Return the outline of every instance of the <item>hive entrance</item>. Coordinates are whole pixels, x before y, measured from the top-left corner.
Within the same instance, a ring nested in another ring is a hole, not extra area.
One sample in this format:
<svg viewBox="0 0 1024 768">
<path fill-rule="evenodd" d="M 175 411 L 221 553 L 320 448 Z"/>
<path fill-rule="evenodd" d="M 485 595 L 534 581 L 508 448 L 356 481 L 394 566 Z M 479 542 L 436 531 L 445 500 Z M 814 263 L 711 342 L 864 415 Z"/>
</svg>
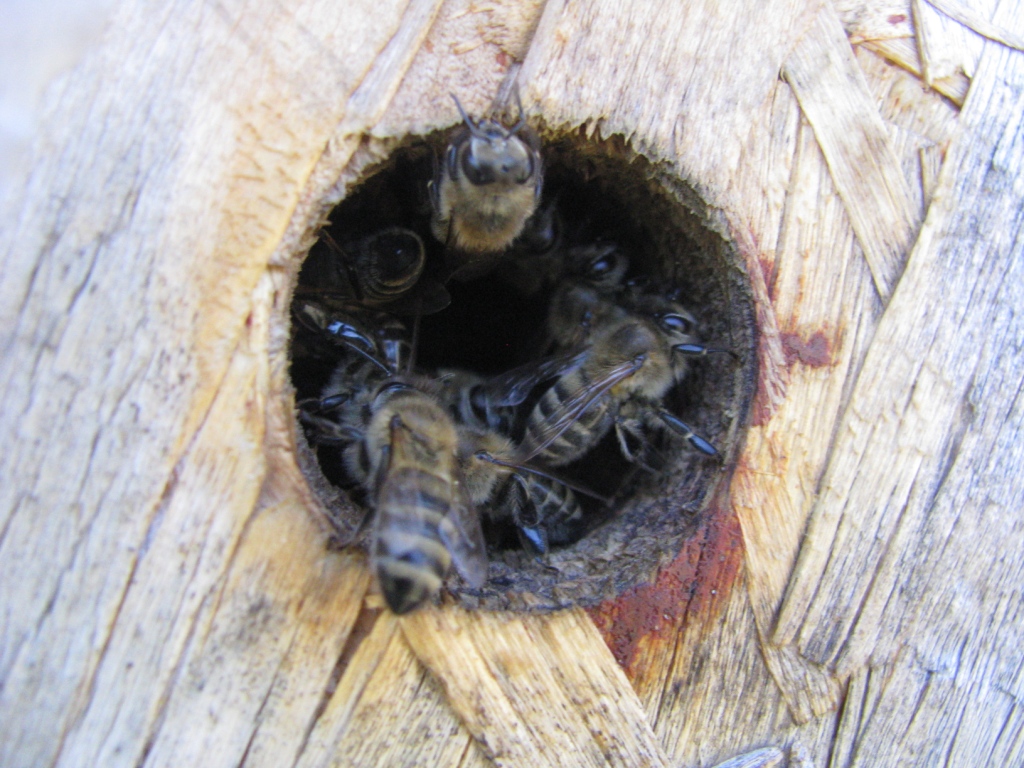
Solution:
<svg viewBox="0 0 1024 768">
<path fill-rule="evenodd" d="M 561 249 L 600 241 L 617 244 L 629 256 L 629 278 L 665 291 L 671 285 L 698 321 L 700 338 L 710 346 L 726 348 L 737 356 L 713 355 L 695 361 L 685 379 L 666 396 L 664 405 L 717 447 L 721 457 L 712 460 L 675 439 L 653 434 L 648 468 L 625 461 L 612 434 L 582 461 L 559 471 L 573 482 L 615 501 L 611 505 L 580 495 L 590 530 L 575 544 L 554 548 L 543 558 L 523 548 L 514 526 L 506 520 L 483 516 L 491 563 L 488 581 L 481 590 L 465 590 L 454 577 L 448 583 L 464 604 L 494 608 L 550 608 L 595 602 L 648 579 L 678 552 L 734 454 L 749 400 L 753 360 L 752 310 L 746 279 L 726 243 L 705 229 L 678 198 L 691 192 L 618 143 L 594 143 L 578 135 L 544 138 L 545 177 L 543 206 L 554 206 L 560 218 Z M 459 368 L 490 376 L 538 359 L 545 332 L 545 319 L 554 285 L 532 285 L 532 275 L 506 266 L 465 282 L 446 281 L 452 302 L 443 310 L 421 316 L 415 353 L 417 370 L 434 374 L 438 369 Z M 430 234 L 430 207 L 426 186 L 446 137 L 440 135 L 407 144 L 370 172 L 331 213 L 327 235 L 314 246 L 299 276 L 299 294 L 342 257 L 336 248 L 388 227 L 403 226 L 418 232 L 427 252 L 426 280 L 444 280 L 445 246 Z M 300 327 L 292 347 L 292 376 L 298 402 L 319 398 L 337 362 L 329 351 L 318 350 Z M 325 502 L 349 526 L 362 515 L 363 494 L 343 468 L 339 448 L 323 444 L 316 449 L 323 477 L 347 493 Z M 401 321 L 412 328 L 415 308 L 400 308 Z M 313 488 L 326 487 L 320 478 L 311 478 Z"/>
</svg>

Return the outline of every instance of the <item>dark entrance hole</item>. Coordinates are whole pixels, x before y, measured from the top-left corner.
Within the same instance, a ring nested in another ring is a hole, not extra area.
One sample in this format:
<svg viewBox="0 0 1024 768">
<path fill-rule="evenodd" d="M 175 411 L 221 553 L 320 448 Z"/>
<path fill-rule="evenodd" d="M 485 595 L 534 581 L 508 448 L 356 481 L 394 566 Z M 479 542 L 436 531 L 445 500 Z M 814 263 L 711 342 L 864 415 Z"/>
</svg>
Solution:
<svg viewBox="0 0 1024 768">
<path fill-rule="evenodd" d="M 694 529 L 712 493 L 727 477 L 746 423 L 754 378 L 753 306 L 746 276 L 738 256 L 724 239 L 703 225 L 690 206 L 700 202 L 692 189 L 662 166 L 649 161 L 618 140 L 592 141 L 581 133 L 543 135 L 545 168 L 544 205 L 555 207 L 561 220 L 562 248 L 600 241 L 616 242 L 630 257 L 629 277 L 661 290 L 673 288 L 698 322 L 700 338 L 708 345 L 732 351 L 695 360 L 687 377 L 667 395 L 664 405 L 717 447 L 720 454 L 715 460 L 663 436 L 651 435 L 657 466 L 641 468 L 624 460 L 612 435 L 595 451 L 565 471 L 575 481 L 616 500 L 611 506 L 582 497 L 590 530 L 576 543 L 555 549 L 542 558 L 522 548 L 511 526 L 484 520 L 491 564 L 488 582 L 481 590 L 469 590 L 450 577 L 450 591 L 463 603 L 474 607 L 540 610 L 597 602 L 652 578 L 659 567 L 672 559 Z M 420 317 L 416 368 L 427 372 L 456 367 L 487 375 L 502 372 L 536 357 L 552 287 L 537 289 L 513 267 L 505 267 L 464 283 L 448 281 L 451 304 L 442 311 Z M 330 215 L 330 224 L 300 271 L 298 291 L 316 282 L 319 271 L 334 269 L 339 253 L 331 243 L 346 243 L 396 225 L 417 231 L 427 250 L 427 276 L 444 262 L 444 245 L 431 236 L 426 186 L 447 136 L 438 134 L 409 140 L 382 163 L 371 168 Z M 338 448 L 323 444 L 316 449 L 318 463 L 305 471 L 331 513 L 350 530 L 362 516 L 362 495 L 343 469 Z M 337 361 L 329 354 L 319 353 L 298 328 L 292 344 L 292 377 L 298 401 L 319 397 Z"/>
</svg>

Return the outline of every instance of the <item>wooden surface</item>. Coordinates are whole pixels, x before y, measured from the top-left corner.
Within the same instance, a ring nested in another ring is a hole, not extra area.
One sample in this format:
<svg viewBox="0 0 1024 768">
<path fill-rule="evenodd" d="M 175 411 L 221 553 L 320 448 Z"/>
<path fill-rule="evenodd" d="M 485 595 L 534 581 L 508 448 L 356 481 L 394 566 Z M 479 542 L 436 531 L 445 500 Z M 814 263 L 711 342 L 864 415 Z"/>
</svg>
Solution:
<svg viewBox="0 0 1024 768">
<path fill-rule="evenodd" d="M 836 1 L 590 3 L 439 0 L 309 2 L 291 6 L 126 2 L 114 8 L 105 36 L 47 90 L 28 177 L 0 212 L 0 404 L 6 448 L 0 456 L 0 758 L 2 766 L 163 765 L 615 765 L 690 766 L 733 765 L 1009 765 L 1022 763 L 1022 423 L 1024 239 L 1024 55 L 950 21 L 951 7 L 980 32 L 1013 43 L 1023 35 L 1021 2 Z M 329 552 L 314 501 L 297 468 L 286 354 L 288 291 L 316 224 L 395 137 L 438 129 L 457 120 L 449 90 L 480 112 L 518 61 L 523 102 L 551 127 L 625 136 L 668 180 L 681 179 L 697 193 L 686 200 L 745 260 L 757 304 L 759 385 L 745 447 L 720 513 L 656 579 L 595 610 L 531 616 L 471 613 L 448 606 L 398 620 L 381 610 L 360 552 Z"/>
</svg>

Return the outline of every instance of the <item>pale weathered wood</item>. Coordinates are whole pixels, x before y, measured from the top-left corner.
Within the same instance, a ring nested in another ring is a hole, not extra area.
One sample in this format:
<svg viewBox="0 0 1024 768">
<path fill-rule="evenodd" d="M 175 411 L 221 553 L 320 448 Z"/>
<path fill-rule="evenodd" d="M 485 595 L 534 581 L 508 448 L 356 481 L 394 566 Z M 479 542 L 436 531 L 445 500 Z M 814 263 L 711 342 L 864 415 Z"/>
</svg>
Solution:
<svg viewBox="0 0 1024 768">
<path fill-rule="evenodd" d="M 878 41 L 865 41 L 864 46 L 895 64 L 918 76 L 922 75 L 922 65 L 915 42 L 909 38 L 901 38 Z M 930 84 L 935 91 L 950 99 L 956 106 L 962 106 L 968 90 L 970 81 L 962 72 L 950 77 L 936 80 Z"/>
<path fill-rule="evenodd" d="M 443 765 L 528 764 L 712 765 L 735 758 L 798 765 L 1015 764 L 1021 762 L 1020 535 L 1019 361 L 1021 56 L 988 44 L 959 129 L 955 109 L 863 51 L 843 55 L 847 74 L 863 71 L 855 113 L 871 117 L 840 123 L 808 102 L 845 106 L 826 76 L 797 99 L 779 76 L 822 18 L 816 2 L 567 3 L 380 2 L 120 7 L 103 43 L 53 90 L 21 207 L 2 211 L 0 419 L 12 446 L 0 459 L 0 761 L 5 765 Z M 401 622 L 376 609 L 363 554 L 328 552 L 313 498 L 298 471 L 286 355 L 288 298 L 299 257 L 331 204 L 404 133 L 434 131 L 458 120 L 448 90 L 480 112 L 521 56 L 524 103 L 548 127 L 627 136 L 663 176 L 691 184 L 695 211 L 730 240 L 749 272 L 758 310 L 760 381 L 755 421 L 732 486 L 734 519 L 691 547 L 659 577 L 595 617 L 609 638 L 648 609 L 620 669 L 586 613 L 523 617 L 431 609 Z M 923 233 L 884 317 L 849 217 L 892 214 L 844 190 L 835 157 L 879 136 L 889 157 L 873 171 L 914 215 L 935 195 Z M 935 67 L 913 49 L 909 3 L 843 3 L 836 11 L 850 35 L 913 72 Z M 962 68 L 933 87 L 959 104 L 969 83 Z M 1019 3 L 1005 2 L 995 25 L 1018 33 Z M 847 45 L 831 25 L 831 51 Z"/>
<path fill-rule="evenodd" d="M 398 627 L 397 618 L 379 608 L 363 616 L 373 625 L 368 634 L 356 644 L 342 675 L 303 747 L 296 764 L 301 768 L 317 766 L 347 766 L 456 765 L 468 751 L 476 750 L 472 738 L 447 703 L 440 688 L 411 653 Z"/>
<path fill-rule="evenodd" d="M 823 151 L 838 192 L 844 203 L 883 302 L 887 301 L 903 269 L 903 258 L 920 223 L 920 214 L 911 204 L 911 195 L 900 172 L 897 156 L 837 17 L 827 3 L 784 66 L 784 74 L 793 89 Z"/>
<path fill-rule="evenodd" d="M 171 745 L 196 724 L 167 717 L 167 710 L 191 683 L 183 653 L 202 655 L 200 627 L 218 626 L 210 611 L 237 604 L 220 593 L 226 584 L 243 601 L 247 586 L 228 578 L 240 533 L 262 481 L 268 292 L 256 290 L 292 213 L 304 179 L 338 122 L 341 95 L 351 90 L 401 17 L 401 8 L 351 8 L 348 22 L 367 30 L 357 41 L 337 24 L 317 24 L 317 46 L 295 16 L 270 21 L 237 6 L 166 5 L 159 16 L 131 4 L 120 7 L 104 42 L 52 93 L 22 211 L 5 210 L 3 275 L 3 426 L 20 447 L 0 457 L 2 499 L 0 675 L 3 679 L 0 762 L 11 765 L 80 764 L 94 757 L 136 763 L 152 745 Z M 281 610 L 290 626 L 305 579 L 297 578 Z M 239 759 L 225 748 L 205 755 L 207 765 Z M 250 45 L 268 22 L 274 29 L 273 44 Z M 220 678 L 225 715 L 232 680 Z M 335 6 L 312 4 L 305 11 L 320 14 Z M 323 68 L 324 51 L 331 51 L 333 67 Z M 320 77 L 305 82 L 316 61 Z M 115 656 L 132 644 L 132 657 Z M 198 714 L 177 708 L 185 720 Z"/>
<path fill-rule="evenodd" d="M 970 29 L 980 35 L 1018 50 L 1024 50 L 1024 37 L 1015 33 L 1010 29 L 990 22 L 985 12 L 993 10 L 991 5 L 983 9 L 961 4 L 952 0 L 928 0 L 929 4 L 942 14 Z"/>
<path fill-rule="evenodd" d="M 646 723 L 638 700 L 585 613 L 577 609 L 552 616 L 527 616 L 473 615 L 454 608 L 418 613 L 402 620 L 403 632 L 418 656 L 442 680 L 452 705 L 497 765 L 594 766 L 668 766 L 657 739 Z"/>
<path fill-rule="evenodd" d="M 850 374 L 856 373 L 881 308 L 870 274 L 813 132 L 806 125 L 800 135 L 780 241 L 774 266 L 773 305 L 788 353 L 786 400 L 775 413 L 766 414 L 752 428 L 742 462 L 734 479 L 733 496 L 743 529 L 750 575 L 751 599 L 762 635 L 768 634 L 800 546 L 809 509 L 813 503 L 822 466 L 830 449 L 833 422 L 839 417 Z M 800 719 L 832 709 L 839 690 L 823 680 L 809 699 L 803 674 L 818 675 L 807 669 L 782 688 L 792 695 Z M 779 659 L 776 666 L 769 650 L 772 667 L 781 675 L 794 668 Z M 817 212 L 812 218 L 805 215 L 810 209 Z"/>
<path fill-rule="evenodd" d="M 738 167 L 744 144 L 753 129 L 748 119 L 772 94 L 779 71 L 795 42 L 813 18 L 818 3 L 783 0 L 760 4 L 697 2 L 688 3 L 662 2 L 636 5 L 623 9 L 609 1 L 580 5 L 549 1 L 520 75 L 526 89 L 523 95 L 535 103 L 549 125 L 574 125 L 584 120 L 588 130 L 603 136 L 622 134 L 646 154 L 672 164 L 683 179 L 692 182 L 708 206 L 727 203 L 723 193 Z M 742 209 L 755 201 L 727 200 Z M 641 98 L 641 94 L 658 94 L 657 98 Z M 608 52 L 613 40 L 615 53 Z"/>
<path fill-rule="evenodd" d="M 919 680 L 918 688 L 895 682 L 884 691 L 885 710 L 876 710 L 876 739 L 894 757 L 927 749 L 927 760 L 981 764 L 992 750 L 1019 758 L 1018 729 L 979 731 L 977 717 L 1010 718 L 1008 695 L 1019 695 L 1003 668 L 1006 659 L 1019 654 L 1019 595 L 1002 587 L 1020 580 L 1019 527 L 1014 521 L 1020 508 L 1018 452 L 1011 446 L 1019 429 L 1018 320 L 1010 308 L 1020 303 L 1021 228 L 1020 185 L 1023 56 L 989 45 L 962 115 L 963 133 L 953 144 L 929 216 L 903 281 L 883 318 L 846 416 L 795 577 L 780 617 L 776 641 L 793 638 L 807 656 L 851 671 L 905 647 L 893 676 Z M 963 712 L 960 728 L 937 729 L 938 712 Z M 965 674 L 971 685 L 956 684 Z"/>
<path fill-rule="evenodd" d="M 851 43 L 858 44 L 868 41 L 878 41 L 913 37 L 914 31 L 911 16 L 910 0 L 833 0 L 832 5 L 840 19 Z"/>
</svg>

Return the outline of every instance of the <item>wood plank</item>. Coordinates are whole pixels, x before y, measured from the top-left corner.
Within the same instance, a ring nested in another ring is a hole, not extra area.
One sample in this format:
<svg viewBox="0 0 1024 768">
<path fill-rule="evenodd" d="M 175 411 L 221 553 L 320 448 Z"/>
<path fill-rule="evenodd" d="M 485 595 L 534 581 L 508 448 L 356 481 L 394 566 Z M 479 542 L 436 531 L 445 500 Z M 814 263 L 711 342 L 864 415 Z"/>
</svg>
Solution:
<svg viewBox="0 0 1024 768">
<path fill-rule="evenodd" d="M 920 79 L 904 69 L 888 61 L 865 46 L 855 46 L 854 51 L 858 64 L 873 95 L 880 114 L 885 122 L 917 135 L 926 143 L 944 146 L 955 136 L 958 126 L 959 109 L 933 89 L 929 89 Z"/>
<path fill-rule="evenodd" d="M 498 765 L 592 766 L 663 766 L 668 764 L 635 694 L 585 612 L 577 609 L 539 616 L 469 612 L 453 607 L 424 611 L 402 618 L 402 632 L 417 656 L 440 680 L 454 709 L 480 743 L 488 757 Z"/>
<path fill-rule="evenodd" d="M 915 31 L 915 39 L 921 63 L 922 79 L 930 87 L 935 80 L 946 79 L 962 74 L 969 79 L 974 75 L 982 41 L 922 0 L 911 0 Z"/>
<path fill-rule="evenodd" d="M 911 203 L 911 194 L 899 170 L 898 158 L 838 19 L 827 3 L 784 66 L 784 75 L 794 90 L 802 110 L 813 127 L 870 268 L 882 302 L 887 301 L 903 269 L 903 260 L 920 224 L 920 216 Z"/>
<path fill-rule="evenodd" d="M 789 747 L 791 764 L 795 762 L 795 753 L 806 753 L 810 764 L 826 764 L 834 718 L 830 714 L 800 725 L 790 716 L 790 709 L 780 690 L 776 687 L 759 651 L 759 641 L 742 574 L 737 588 L 724 595 L 724 603 L 713 607 L 708 603 L 690 616 L 686 632 L 678 635 L 674 653 L 667 657 L 671 667 L 659 675 L 661 684 L 656 700 L 647 702 L 655 729 L 674 765 L 697 766 L 713 765 L 759 747 Z"/>
<path fill-rule="evenodd" d="M 911 17 L 910 0 L 832 0 L 831 4 L 835 10 L 851 43 L 856 45 L 866 41 L 878 41 L 913 37 L 914 31 Z"/>
<path fill-rule="evenodd" d="M 909 270 L 882 319 L 846 413 L 773 641 L 794 641 L 806 657 L 850 674 L 870 658 L 886 659 L 912 636 L 926 670 L 965 653 L 995 662 L 1007 652 L 988 650 L 990 643 L 1019 643 L 1007 635 L 1016 600 L 995 586 L 1020 578 L 1020 533 L 1002 511 L 1020 508 L 1019 458 L 1011 445 L 1019 426 L 1019 319 L 1010 308 L 1019 305 L 1024 227 L 1020 205 L 1024 56 L 989 44 L 962 115 L 963 133 L 954 141 Z"/>
<path fill-rule="evenodd" d="M 3 209 L 0 344 L 7 362 L 0 374 L 4 428 L 21 446 L 0 456 L 0 555 L 0 670 L 4 711 L 45 712 L 46 717 L 2 718 L 4 763 L 51 764 L 65 743 L 71 754 L 106 754 L 137 718 L 152 718 L 153 694 L 131 670 L 100 663 L 153 608 L 145 597 L 163 568 L 196 567 L 197 592 L 224 577 L 237 528 L 250 515 L 261 480 L 265 373 L 253 384 L 246 344 L 260 324 L 249 312 L 268 298 L 255 292 L 296 205 L 302 184 L 339 121 L 345 98 L 402 21 L 403 2 L 351 9 L 348 21 L 368 31 L 357 40 L 335 23 L 306 24 L 318 15 L 336 19 L 334 4 L 313 2 L 277 19 L 272 45 L 257 44 L 269 19 L 231 2 L 216 8 L 175 3 L 156 14 L 145 4 L 119 6 L 103 46 L 88 56 L 52 93 L 19 210 Z M 139 656 L 166 677 L 190 619 L 164 615 Z M 86 745 L 103 734 L 71 733 L 84 713 L 90 723 L 111 723 L 116 715 L 90 707 L 117 706 L 114 693 L 94 687 L 99 679 L 125 687 L 110 744 Z M 189 585 L 174 573 L 167 610 Z M 154 550 L 174 557 L 162 566 L 145 562 Z M 188 520 L 196 524 L 178 532 L 160 524 Z M 334 56 L 334 67 L 320 67 L 326 50 Z M 198 464 L 181 460 L 202 447 Z M 234 356 L 242 368 L 228 377 Z M 222 386 L 223 403 L 210 410 Z M 128 753 L 140 742 L 130 734 Z M 197 605 L 190 594 L 181 607 Z"/>
<path fill-rule="evenodd" d="M 364 615 L 370 628 L 346 660 L 343 673 L 303 747 L 296 764 L 297 768 L 313 768 L 319 766 L 456 766 L 468 752 L 479 750 L 448 704 L 441 688 L 410 651 L 398 627 L 398 618 L 380 608 L 364 608 Z"/>
<path fill-rule="evenodd" d="M 934 7 L 937 11 L 982 36 L 1018 50 L 1024 50 L 1024 37 L 1014 32 L 1012 28 L 992 23 L 989 19 L 993 8 L 992 4 L 981 4 L 976 2 L 972 4 L 964 4 L 950 0 L 929 0 L 929 4 Z"/>
<path fill-rule="evenodd" d="M 813 132 L 806 124 L 800 134 L 772 285 L 773 307 L 786 349 L 786 398 L 774 412 L 766 413 L 752 426 L 733 481 L 732 500 L 743 528 L 750 599 L 761 635 L 768 636 L 803 538 L 806 522 L 831 445 L 832 426 L 839 416 L 881 311 L 874 285 Z M 800 721 L 832 709 L 839 691 L 827 675 L 770 646 L 764 650 L 771 669 Z"/>
<path fill-rule="evenodd" d="M 922 77 L 922 63 L 914 40 L 901 38 L 888 40 L 869 40 L 864 42 L 863 46 L 918 77 Z M 970 84 L 969 78 L 961 72 L 949 78 L 933 79 L 931 86 L 936 92 L 946 97 L 956 106 L 962 106 Z"/>
<path fill-rule="evenodd" d="M 665 0 L 623 8 L 611 0 L 580 5 L 554 0 L 548 2 L 519 77 L 526 101 L 535 104 L 550 126 L 585 126 L 588 135 L 609 136 L 619 133 L 650 158 L 669 163 L 682 179 L 692 182 L 708 207 L 742 211 L 753 202 L 725 196 L 750 135 L 757 130 L 750 118 L 769 100 L 776 87 L 777 76 L 795 41 L 812 19 L 818 3 L 798 0 L 776 0 L 766 3 L 700 1 L 682 4 Z M 610 41 L 614 41 L 615 55 L 608 55 Z"/>
</svg>

